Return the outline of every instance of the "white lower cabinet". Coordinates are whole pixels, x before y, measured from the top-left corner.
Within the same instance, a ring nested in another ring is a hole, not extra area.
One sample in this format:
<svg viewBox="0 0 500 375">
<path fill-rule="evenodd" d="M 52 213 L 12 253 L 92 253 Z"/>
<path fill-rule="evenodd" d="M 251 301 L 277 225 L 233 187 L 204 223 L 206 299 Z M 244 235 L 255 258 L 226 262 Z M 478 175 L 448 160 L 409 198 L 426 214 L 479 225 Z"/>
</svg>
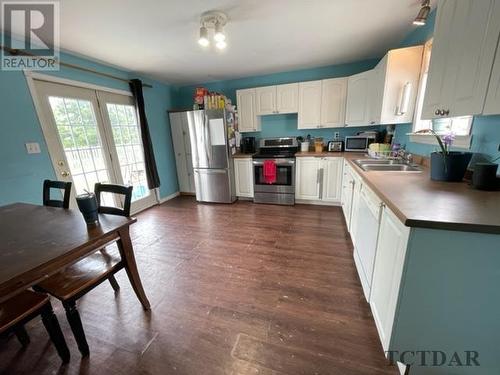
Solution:
<svg viewBox="0 0 500 375">
<path fill-rule="evenodd" d="M 343 177 L 342 181 L 341 200 L 341 205 L 346 223 L 349 232 L 350 229 L 351 215 L 352 209 L 351 211 L 353 198 L 354 180 L 353 175 L 350 167 L 347 161 L 344 161 Z"/>
<path fill-rule="evenodd" d="M 241 197 L 254 198 L 253 183 L 253 173 L 252 158 L 235 158 L 234 161 L 235 187 L 236 192 L 236 196 Z"/>
<path fill-rule="evenodd" d="M 296 159 L 296 189 L 295 198 L 299 200 L 319 200 L 320 194 L 319 178 L 321 158 L 313 157 L 300 157 Z"/>
<path fill-rule="evenodd" d="M 330 203 L 338 203 L 341 201 L 342 183 L 343 157 L 301 157 L 296 159 L 296 200 L 306 200 Z"/>
<path fill-rule="evenodd" d="M 375 262 L 372 281 L 370 299 L 371 308 L 376 325 L 384 350 L 388 350 L 393 327 L 399 293 L 410 229 L 404 225 L 395 215 L 395 214 L 385 206 L 382 211 L 377 245 Z"/>
</svg>

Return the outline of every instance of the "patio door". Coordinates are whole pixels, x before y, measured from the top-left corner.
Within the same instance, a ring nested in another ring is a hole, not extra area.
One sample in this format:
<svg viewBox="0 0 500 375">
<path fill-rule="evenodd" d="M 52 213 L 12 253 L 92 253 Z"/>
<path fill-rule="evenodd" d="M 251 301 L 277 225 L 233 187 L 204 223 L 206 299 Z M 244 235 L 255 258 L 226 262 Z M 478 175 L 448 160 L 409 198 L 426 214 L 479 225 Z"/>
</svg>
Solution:
<svg viewBox="0 0 500 375">
<path fill-rule="evenodd" d="M 129 96 L 45 81 L 35 80 L 35 88 L 41 113 L 45 137 L 58 179 L 73 182 L 73 195 L 93 191 L 95 182 L 126 184 L 134 186 L 131 211 L 136 212 L 157 203 L 155 192 L 148 189 L 145 171 L 144 155 L 133 98 Z M 121 206 L 122 202 L 110 196 L 104 196 L 104 200 L 107 205 Z M 71 200 L 74 208 L 75 201 Z"/>
</svg>

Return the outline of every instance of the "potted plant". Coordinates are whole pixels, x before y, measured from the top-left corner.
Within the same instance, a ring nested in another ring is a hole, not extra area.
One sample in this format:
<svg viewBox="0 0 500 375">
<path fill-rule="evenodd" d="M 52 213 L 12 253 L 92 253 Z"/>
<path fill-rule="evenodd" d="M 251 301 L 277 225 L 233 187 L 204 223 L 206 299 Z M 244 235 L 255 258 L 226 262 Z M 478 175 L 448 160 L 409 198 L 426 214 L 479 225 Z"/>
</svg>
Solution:
<svg viewBox="0 0 500 375">
<path fill-rule="evenodd" d="M 469 152 L 449 151 L 455 138 L 454 134 L 450 132 L 442 137 L 430 129 L 417 132 L 420 133 L 431 134 L 435 136 L 439 145 L 441 150 L 431 153 L 431 179 L 438 181 L 458 182 L 462 181 L 469 163 L 473 154 Z"/>
</svg>

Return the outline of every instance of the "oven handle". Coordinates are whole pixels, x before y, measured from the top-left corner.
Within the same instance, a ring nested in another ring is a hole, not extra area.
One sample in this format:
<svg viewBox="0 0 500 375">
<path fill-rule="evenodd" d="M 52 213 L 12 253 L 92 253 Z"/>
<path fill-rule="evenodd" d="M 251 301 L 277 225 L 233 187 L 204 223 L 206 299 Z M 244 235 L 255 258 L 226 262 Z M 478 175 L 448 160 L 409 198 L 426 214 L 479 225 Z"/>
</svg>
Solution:
<svg viewBox="0 0 500 375">
<path fill-rule="evenodd" d="M 294 165 L 295 163 L 295 161 L 293 160 L 283 161 L 279 160 L 281 161 L 275 161 L 275 164 L 278 165 Z M 264 163 L 264 161 L 253 161 L 253 165 L 258 166 L 262 166 Z"/>
</svg>

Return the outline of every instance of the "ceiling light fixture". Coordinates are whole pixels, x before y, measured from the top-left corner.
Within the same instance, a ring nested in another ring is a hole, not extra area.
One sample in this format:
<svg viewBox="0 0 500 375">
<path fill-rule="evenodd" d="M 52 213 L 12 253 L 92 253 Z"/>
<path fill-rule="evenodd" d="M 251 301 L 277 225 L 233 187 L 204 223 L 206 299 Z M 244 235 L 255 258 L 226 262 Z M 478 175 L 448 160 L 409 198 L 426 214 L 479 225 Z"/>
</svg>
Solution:
<svg viewBox="0 0 500 375">
<path fill-rule="evenodd" d="M 224 33 L 224 30 L 222 25 L 218 22 L 217 22 L 215 26 L 215 30 L 214 39 L 216 42 L 220 42 L 225 41 L 226 37 Z"/>
<path fill-rule="evenodd" d="M 213 40 L 216 42 L 215 45 L 218 49 L 222 50 L 227 47 L 226 35 L 223 27 L 227 24 L 228 18 L 226 14 L 222 12 L 218 11 L 209 11 L 201 14 L 200 27 L 200 37 L 198 42 L 201 46 L 206 47 L 210 45 L 209 34 L 210 30 L 213 30 Z"/>
<path fill-rule="evenodd" d="M 430 13 L 431 9 L 430 4 L 430 0 L 423 0 L 422 3 L 421 8 L 417 16 L 413 22 L 414 25 L 419 26 L 424 26 Z"/>
<path fill-rule="evenodd" d="M 202 47 L 206 47 L 209 46 L 210 42 L 208 38 L 208 30 L 206 27 L 202 26 L 200 28 L 200 36 L 198 40 L 198 42 Z"/>
</svg>

